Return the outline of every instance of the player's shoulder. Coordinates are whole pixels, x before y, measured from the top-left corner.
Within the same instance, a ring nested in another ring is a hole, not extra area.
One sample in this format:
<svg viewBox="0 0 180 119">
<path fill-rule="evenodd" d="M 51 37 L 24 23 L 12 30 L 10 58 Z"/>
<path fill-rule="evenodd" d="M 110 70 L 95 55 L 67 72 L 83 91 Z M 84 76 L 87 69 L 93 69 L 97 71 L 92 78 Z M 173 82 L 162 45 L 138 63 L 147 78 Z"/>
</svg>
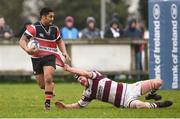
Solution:
<svg viewBox="0 0 180 119">
<path fill-rule="evenodd" d="M 31 36 L 31 37 L 34 36 L 35 36 L 37 31 L 36 30 L 36 26 L 33 24 L 31 24 L 27 26 L 26 29 L 25 33 Z"/>
<path fill-rule="evenodd" d="M 102 75 L 102 73 L 96 70 L 93 70 L 92 72 L 98 75 Z"/>
<path fill-rule="evenodd" d="M 36 22 L 32 25 L 36 26 L 41 25 L 40 22 Z"/>
<path fill-rule="evenodd" d="M 34 27 L 41 26 L 40 22 L 35 22 L 35 23 L 28 25 L 30 26 L 36 28 Z"/>
<path fill-rule="evenodd" d="M 92 72 L 92 79 L 94 79 L 104 76 L 103 74 L 98 71 L 94 70 Z"/>
<path fill-rule="evenodd" d="M 57 25 L 53 24 L 51 24 L 50 27 L 53 28 L 58 29 L 59 31 L 59 27 Z"/>
<path fill-rule="evenodd" d="M 27 26 L 27 30 L 35 30 L 37 26 L 40 26 L 40 23 L 38 22 L 31 24 Z"/>
</svg>

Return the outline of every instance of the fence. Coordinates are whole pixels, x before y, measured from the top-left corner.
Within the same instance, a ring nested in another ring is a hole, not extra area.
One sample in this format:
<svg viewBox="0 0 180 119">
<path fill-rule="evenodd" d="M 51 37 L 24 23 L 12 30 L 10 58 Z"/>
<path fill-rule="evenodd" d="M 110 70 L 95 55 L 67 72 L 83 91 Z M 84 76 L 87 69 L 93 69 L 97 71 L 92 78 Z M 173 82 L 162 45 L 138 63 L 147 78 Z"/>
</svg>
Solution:
<svg viewBox="0 0 180 119">
<path fill-rule="evenodd" d="M 106 74 L 112 75 L 121 73 L 122 74 L 128 74 L 133 75 L 140 74 L 144 75 L 148 74 L 148 63 L 147 42 L 146 40 L 138 39 L 134 40 L 126 38 L 121 38 L 123 39 L 110 39 L 98 40 L 100 39 L 89 40 L 83 39 L 74 41 L 70 40 L 65 41 L 68 53 L 69 53 L 72 59 L 70 63 L 72 66 L 82 68 L 88 70 L 97 70 L 102 72 Z M 32 75 L 32 68 L 31 63 L 30 56 L 25 53 L 19 46 L 18 43 L 18 39 L 14 39 L 10 41 L 0 40 L 0 76 L 12 75 L 21 76 L 25 76 Z M 140 44 L 144 44 L 145 48 L 143 58 L 143 70 L 141 71 L 136 71 L 135 66 L 135 46 Z M 57 68 L 55 75 L 68 75 L 69 73 L 63 71 L 61 68 Z"/>
</svg>

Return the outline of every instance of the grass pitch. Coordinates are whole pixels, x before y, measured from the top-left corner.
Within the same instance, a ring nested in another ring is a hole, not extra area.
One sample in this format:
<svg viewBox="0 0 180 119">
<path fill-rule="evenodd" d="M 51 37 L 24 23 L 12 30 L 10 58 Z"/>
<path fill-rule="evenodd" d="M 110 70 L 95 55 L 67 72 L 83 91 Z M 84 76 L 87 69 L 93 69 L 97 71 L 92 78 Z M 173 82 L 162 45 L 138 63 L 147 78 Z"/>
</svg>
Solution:
<svg viewBox="0 0 180 119">
<path fill-rule="evenodd" d="M 108 103 L 104 103 L 97 101 L 92 101 L 92 103 L 86 108 L 82 109 L 60 110 L 55 107 L 53 103 L 52 104 L 52 110 L 48 111 L 43 110 L 43 106 L 44 98 L 43 91 L 38 88 L 37 84 L 32 83 L 30 84 L 27 83 L 23 84 L 11 84 L 4 83 L 0 84 L 0 117 L 13 117 L 20 118 L 30 117 L 28 118 L 38 117 L 47 118 L 47 117 L 51 118 L 55 117 L 60 118 L 66 117 L 65 118 L 73 117 L 80 118 L 78 117 L 90 118 L 88 117 L 95 118 L 104 118 L 102 117 L 110 118 L 131 117 L 131 118 L 148 117 L 152 118 L 152 117 L 156 118 L 175 117 L 180 117 L 180 90 L 164 91 L 159 91 L 159 95 L 160 93 L 162 95 L 164 100 L 169 99 L 173 101 L 174 103 L 172 107 L 161 109 L 123 109 L 117 108 Z M 69 103 L 77 102 L 81 96 L 83 89 L 79 84 L 75 83 L 58 83 L 56 86 L 56 99 L 60 99 L 65 101 L 62 102 Z M 140 98 L 144 100 L 144 97 Z"/>
</svg>

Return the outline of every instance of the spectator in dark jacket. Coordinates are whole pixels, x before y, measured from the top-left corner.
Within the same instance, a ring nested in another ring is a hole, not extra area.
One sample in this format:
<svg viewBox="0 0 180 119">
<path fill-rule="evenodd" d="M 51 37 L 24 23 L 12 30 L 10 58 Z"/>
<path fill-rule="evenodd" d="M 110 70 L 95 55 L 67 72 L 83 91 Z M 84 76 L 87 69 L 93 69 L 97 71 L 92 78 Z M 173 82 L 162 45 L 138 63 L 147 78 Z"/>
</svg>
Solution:
<svg viewBox="0 0 180 119">
<path fill-rule="evenodd" d="M 137 20 L 133 18 L 134 19 L 131 19 L 128 23 L 128 27 L 125 29 L 124 34 L 126 37 L 135 38 L 142 38 L 142 33 L 137 27 Z"/>
<path fill-rule="evenodd" d="M 95 27 L 96 22 L 94 17 L 88 17 L 87 20 L 87 28 L 84 28 L 80 33 L 80 38 L 94 39 L 99 38 L 100 38 L 100 30 L 99 29 Z"/>
<path fill-rule="evenodd" d="M 116 19 L 112 19 L 110 25 L 109 30 L 108 28 L 106 32 L 105 30 L 105 34 L 104 37 L 107 38 L 118 38 L 123 36 L 123 31 L 120 27 L 119 21 Z"/>
<path fill-rule="evenodd" d="M 5 22 L 5 21 L 4 17 L 0 16 L 0 38 L 10 39 L 13 35 L 13 31 L 12 30 Z"/>
<path fill-rule="evenodd" d="M 133 18 L 133 19 L 130 20 L 127 29 L 125 29 L 125 36 L 131 38 L 132 40 L 142 38 L 142 33 L 138 27 L 137 29 L 138 24 L 137 23 L 138 21 L 137 20 Z M 141 70 L 142 72 L 142 67 L 141 52 L 141 45 L 135 45 L 135 65 L 136 71 L 140 72 Z M 137 77 L 138 80 L 140 80 L 140 74 L 138 74 Z"/>
<path fill-rule="evenodd" d="M 109 24 L 109 29 L 107 26 L 107 30 L 106 28 L 104 36 L 106 38 L 119 38 L 123 36 L 123 31 L 120 27 L 120 24 L 118 19 L 117 18 L 113 18 Z M 118 74 L 116 74 L 114 78 L 115 80 L 119 80 L 120 78 L 120 73 Z M 128 75 L 126 75 L 127 80 L 128 79 Z"/>
</svg>

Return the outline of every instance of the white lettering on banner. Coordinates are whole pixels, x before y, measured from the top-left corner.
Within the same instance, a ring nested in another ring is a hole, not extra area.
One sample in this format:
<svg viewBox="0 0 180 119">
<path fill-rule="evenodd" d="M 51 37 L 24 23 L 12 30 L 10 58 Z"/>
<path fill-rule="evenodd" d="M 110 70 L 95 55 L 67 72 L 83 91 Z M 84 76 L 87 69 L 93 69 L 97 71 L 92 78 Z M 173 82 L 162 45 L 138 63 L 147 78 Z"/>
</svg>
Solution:
<svg viewBox="0 0 180 119">
<path fill-rule="evenodd" d="M 153 21 L 154 27 L 154 39 L 153 37 L 154 43 L 154 51 L 153 49 L 154 53 L 155 66 L 154 69 L 155 73 L 155 77 L 157 77 L 161 78 L 161 64 L 160 66 L 161 61 L 160 56 L 160 44 L 161 46 L 160 41 L 160 21 L 159 20 L 155 20 Z M 157 19 L 157 18 L 158 17 L 154 18 Z"/>
<path fill-rule="evenodd" d="M 153 7 L 153 15 L 154 19 L 157 19 L 155 20 L 159 19 L 160 15 L 160 8 L 159 4 L 155 4 Z"/>
<path fill-rule="evenodd" d="M 154 52 L 156 53 L 160 53 L 160 21 L 154 21 L 154 44 L 155 48 L 154 46 Z"/>
<path fill-rule="evenodd" d="M 178 15 L 178 9 L 176 4 L 172 4 L 171 7 L 171 17 L 174 19 L 176 19 Z"/>
<path fill-rule="evenodd" d="M 171 37 L 172 43 L 172 52 L 171 50 L 172 54 L 172 66 L 173 64 L 172 69 L 172 76 L 173 74 L 172 83 L 172 87 L 173 89 L 177 89 L 178 87 L 178 74 L 179 76 L 178 72 L 179 74 L 178 69 L 178 23 L 177 18 L 176 20 L 178 14 L 177 13 L 178 9 L 176 5 L 177 4 L 172 4 L 171 7 L 171 12 L 172 22 L 171 20 L 172 26 L 172 39 Z"/>
</svg>

